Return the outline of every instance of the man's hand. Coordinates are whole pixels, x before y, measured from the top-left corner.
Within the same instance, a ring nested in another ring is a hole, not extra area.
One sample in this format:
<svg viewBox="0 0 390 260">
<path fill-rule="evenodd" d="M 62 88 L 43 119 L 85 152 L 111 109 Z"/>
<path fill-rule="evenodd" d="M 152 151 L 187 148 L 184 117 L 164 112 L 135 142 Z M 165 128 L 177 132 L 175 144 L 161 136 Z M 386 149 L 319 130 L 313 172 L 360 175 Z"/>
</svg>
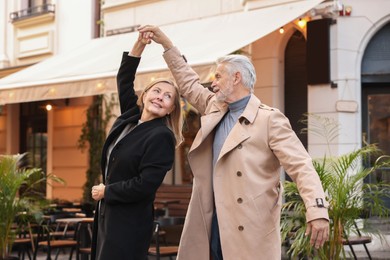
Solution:
<svg viewBox="0 0 390 260">
<path fill-rule="evenodd" d="M 169 38 L 161 31 L 159 27 L 150 25 L 146 25 L 138 28 L 138 31 L 143 34 L 142 35 L 144 38 L 153 40 L 155 42 L 162 45 L 165 51 L 173 47 L 173 44 Z"/>
<path fill-rule="evenodd" d="M 310 221 L 307 226 L 305 234 L 307 236 L 311 234 L 310 241 L 311 246 L 315 246 L 316 249 L 322 247 L 325 242 L 329 239 L 329 224 L 328 220 L 324 219 L 317 219 Z"/>
</svg>

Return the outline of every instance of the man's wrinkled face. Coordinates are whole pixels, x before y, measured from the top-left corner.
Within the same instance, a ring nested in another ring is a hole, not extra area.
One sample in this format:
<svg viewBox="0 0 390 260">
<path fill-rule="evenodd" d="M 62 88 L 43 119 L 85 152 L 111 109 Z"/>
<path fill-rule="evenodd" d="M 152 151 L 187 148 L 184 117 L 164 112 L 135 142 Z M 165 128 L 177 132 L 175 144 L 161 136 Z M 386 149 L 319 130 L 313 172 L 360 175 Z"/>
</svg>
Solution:
<svg viewBox="0 0 390 260">
<path fill-rule="evenodd" d="M 219 64 L 216 69 L 215 73 L 215 77 L 211 85 L 212 92 L 213 91 L 216 95 L 217 101 L 229 103 L 233 101 L 231 96 L 234 91 L 234 76 L 230 74 L 225 65 L 226 64 Z"/>
</svg>

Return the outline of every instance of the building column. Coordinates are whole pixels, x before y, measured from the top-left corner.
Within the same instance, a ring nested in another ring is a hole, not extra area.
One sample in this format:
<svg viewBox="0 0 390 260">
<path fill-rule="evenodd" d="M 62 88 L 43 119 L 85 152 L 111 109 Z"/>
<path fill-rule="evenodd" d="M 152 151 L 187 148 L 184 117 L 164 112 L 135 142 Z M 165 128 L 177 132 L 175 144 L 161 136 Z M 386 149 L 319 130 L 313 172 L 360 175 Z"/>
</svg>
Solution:
<svg viewBox="0 0 390 260">
<path fill-rule="evenodd" d="M 19 104 L 7 104 L 6 115 L 6 153 L 9 154 L 16 154 L 20 152 L 19 149 L 19 141 L 20 125 L 19 120 L 20 108 Z"/>
<path fill-rule="evenodd" d="M 10 63 L 9 59 L 6 52 L 7 40 L 6 32 L 7 24 L 7 19 L 0 19 L 0 39 L 2 39 L 2 41 L 0 44 L 0 69 L 4 68 L 9 67 Z M 0 1 L 0 13 L 2 17 L 6 17 L 8 16 L 7 11 L 7 0 L 3 1 Z"/>
</svg>

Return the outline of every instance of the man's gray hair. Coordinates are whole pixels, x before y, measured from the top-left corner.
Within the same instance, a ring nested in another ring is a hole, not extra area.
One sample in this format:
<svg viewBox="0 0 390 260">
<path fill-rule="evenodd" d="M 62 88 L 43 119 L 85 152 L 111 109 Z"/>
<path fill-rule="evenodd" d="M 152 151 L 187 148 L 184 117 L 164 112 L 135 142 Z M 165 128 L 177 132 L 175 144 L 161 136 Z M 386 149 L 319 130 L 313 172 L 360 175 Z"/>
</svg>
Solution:
<svg viewBox="0 0 390 260">
<path fill-rule="evenodd" d="M 224 64 L 226 67 L 229 73 L 232 74 L 236 72 L 240 72 L 242 76 L 242 82 L 244 86 L 248 88 L 252 93 L 253 91 L 256 80 L 256 74 L 255 69 L 252 63 L 249 58 L 243 55 L 235 54 L 231 54 L 233 55 L 228 55 L 220 58 L 216 60 L 217 65 L 220 64 Z"/>
</svg>

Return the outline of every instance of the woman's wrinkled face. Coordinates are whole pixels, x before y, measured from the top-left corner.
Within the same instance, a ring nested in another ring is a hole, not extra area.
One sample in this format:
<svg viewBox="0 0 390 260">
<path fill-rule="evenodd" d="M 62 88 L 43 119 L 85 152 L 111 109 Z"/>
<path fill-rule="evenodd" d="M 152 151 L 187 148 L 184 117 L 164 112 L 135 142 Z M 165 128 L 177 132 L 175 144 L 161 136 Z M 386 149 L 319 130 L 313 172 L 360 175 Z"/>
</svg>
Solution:
<svg viewBox="0 0 390 260">
<path fill-rule="evenodd" d="M 154 85 L 149 89 L 145 93 L 143 97 L 143 104 L 144 106 L 141 119 L 142 121 L 146 121 L 154 119 L 163 117 L 169 114 L 173 111 L 175 107 L 174 102 L 175 104 L 176 92 L 175 87 L 170 84 L 166 82 L 159 82 Z"/>
</svg>

